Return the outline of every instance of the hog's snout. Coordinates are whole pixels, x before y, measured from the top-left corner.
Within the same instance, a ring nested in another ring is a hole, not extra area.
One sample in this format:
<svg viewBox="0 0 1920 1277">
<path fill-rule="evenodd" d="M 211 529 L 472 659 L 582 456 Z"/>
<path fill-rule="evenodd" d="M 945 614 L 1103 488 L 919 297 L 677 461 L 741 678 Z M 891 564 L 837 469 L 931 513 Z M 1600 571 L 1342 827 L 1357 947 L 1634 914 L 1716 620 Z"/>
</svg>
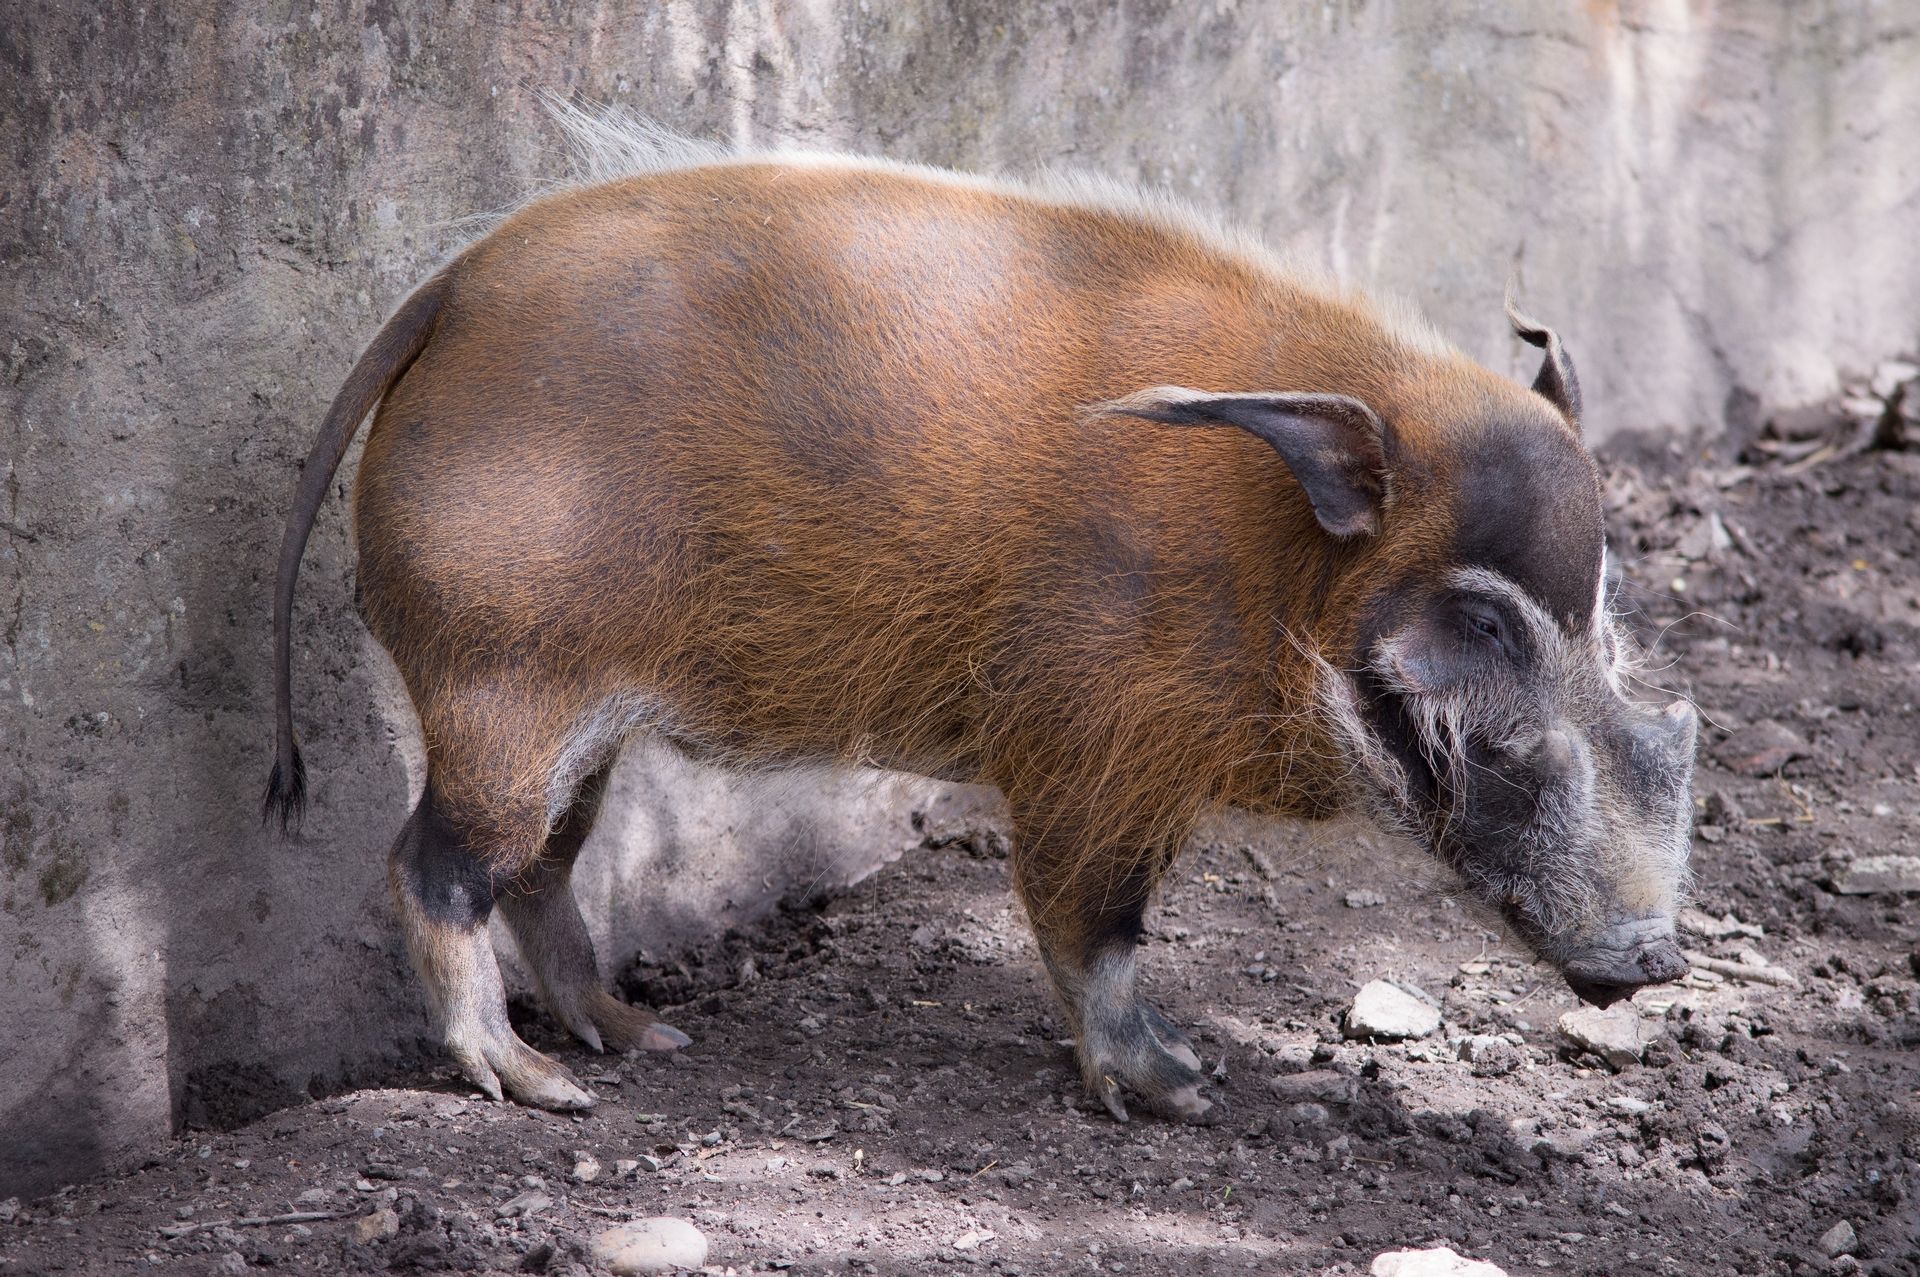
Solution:
<svg viewBox="0 0 1920 1277">
<path fill-rule="evenodd" d="M 1662 917 L 1621 920 L 1593 939 L 1561 967 L 1570 989 L 1585 1002 L 1603 1008 L 1627 997 L 1641 987 L 1676 980 L 1690 969 L 1674 937 L 1671 920 Z"/>
</svg>

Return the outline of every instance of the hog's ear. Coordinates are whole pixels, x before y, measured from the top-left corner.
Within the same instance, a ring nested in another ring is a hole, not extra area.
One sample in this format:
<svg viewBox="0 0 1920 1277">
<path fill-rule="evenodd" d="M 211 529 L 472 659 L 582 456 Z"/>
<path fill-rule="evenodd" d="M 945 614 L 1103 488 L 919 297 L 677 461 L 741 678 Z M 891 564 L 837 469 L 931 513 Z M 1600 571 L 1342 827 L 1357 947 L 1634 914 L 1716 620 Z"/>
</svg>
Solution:
<svg viewBox="0 0 1920 1277">
<path fill-rule="evenodd" d="M 1294 393 L 1214 394 L 1172 386 L 1152 388 L 1099 406 L 1096 411 L 1179 425 L 1233 425 L 1261 438 L 1280 455 L 1306 494 L 1322 527 L 1338 538 L 1377 533 L 1384 486 L 1386 427 L 1373 411 L 1358 399 L 1336 394 Z"/>
<path fill-rule="evenodd" d="M 1577 432 L 1581 423 L 1581 398 L 1577 378 L 1571 360 L 1557 334 L 1522 312 L 1517 303 L 1514 283 L 1510 279 L 1505 298 L 1506 314 L 1516 334 L 1527 343 L 1545 351 L 1545 358 L 1531 388 L 1557 407 Z"/>
</svg>

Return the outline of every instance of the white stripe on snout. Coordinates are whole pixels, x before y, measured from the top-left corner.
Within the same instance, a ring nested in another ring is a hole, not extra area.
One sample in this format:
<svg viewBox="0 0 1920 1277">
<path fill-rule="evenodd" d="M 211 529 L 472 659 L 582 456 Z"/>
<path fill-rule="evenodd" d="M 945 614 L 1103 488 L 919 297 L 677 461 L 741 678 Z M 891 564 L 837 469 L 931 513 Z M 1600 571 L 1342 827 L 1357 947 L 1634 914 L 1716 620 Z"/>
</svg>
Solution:
<svg viewBox="0 0 1920 1277">
<path fill-rule="evenodd" d="M 1606 625 L 1608 620 L 1606 590 L 1610 557 L 1609 551 L 1603 542 L 1592 617 L 1592 628 L 1594 640 L 1603 644 Z"/>
</svg>

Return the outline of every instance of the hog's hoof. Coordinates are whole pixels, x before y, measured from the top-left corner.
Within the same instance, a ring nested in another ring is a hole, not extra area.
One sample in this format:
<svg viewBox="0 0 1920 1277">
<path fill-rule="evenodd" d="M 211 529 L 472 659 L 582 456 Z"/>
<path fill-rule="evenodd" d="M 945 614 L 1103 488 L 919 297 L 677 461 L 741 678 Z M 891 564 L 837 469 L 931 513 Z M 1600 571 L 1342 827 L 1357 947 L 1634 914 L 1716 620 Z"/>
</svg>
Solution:
<svg viewBox="0 0 1920 1277">
<path fill-rule="evenodd" d="M 1198 1056 L 1187 1037 L 1151 1007 L 1141 1003 L 1120 1015 L 1086 1027 L 1079 1044 L 1080 1065 L 1090 1091 L 1120 1123 L 1131 1120 L 1125 1097 L 1129 1094 L 1148 1110 L 1165 1117 L 1192 1122 L 1201 1120 L 1213 1105 L 1199 1093 L 1203 1079 Z"/>
<path fill-rule="evenodd" d="M 658 1020 L 651 1012 L 632 1006 L 604 993 L 598 993 L 588 1014 L 604 1039 L 606 1048 L 621 1054 L 629 1050 L 672 1051 L 691 1045 L 692 1040 L 688 1035 Z"/>
<path fill-rule="evenodd" d="M 597 1101 L 563 1065 L 507 1033 L 504 1040 L 478 1041 L 449 1040 L 448 1047 L 468 1079 L 496 1102 L 508 1097 L 522 1104 L 554 1111 L 576 1111 L 592 1108 Z"/>
</svg>

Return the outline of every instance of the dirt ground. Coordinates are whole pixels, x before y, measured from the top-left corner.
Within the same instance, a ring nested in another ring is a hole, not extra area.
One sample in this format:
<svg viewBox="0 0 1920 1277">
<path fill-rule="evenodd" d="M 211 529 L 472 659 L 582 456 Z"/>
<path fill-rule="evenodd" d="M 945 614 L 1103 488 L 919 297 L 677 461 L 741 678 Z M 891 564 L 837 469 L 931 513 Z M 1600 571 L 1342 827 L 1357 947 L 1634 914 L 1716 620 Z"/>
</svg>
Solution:
<svg viewBox="0 0 1920 1277">
<path fill-rule="evenodd" d="M 1878 451 L 1794 473 L 1712 457 L 1611 460 L 1608 505 L 1634 626 L 1655 652 L 1648 680 L 1694 694 L 1712 725 L 1702 739 L 1692 948 L 1722 965 L 1636 999 L 1650 1045 L 1618 1071 L 1563 1038 L 1557 1022 L 1575 1003 L 1558 978 L 1504 948 L 1405 867 L 1351 832 L 1227 830 L 1189 852 L 1152 918 L 1146 965 L 1153 994 L 1215 1064 L 1213 1124 L 1116 1123 L 1081 1100 L 1064 1033 L 1008 890 L 1004 843 L 988 829 L 929 815 L 926 847 L 838 898 L 801 904 L 682 963 L 639 962 L 621 975 L 627 993 L 660 1003 L 697 1044 L 679 1057 L 596 1058 L 568 1041 L 534 1007 L 520 1008 L 523 1033 L 567 1059 L 604 1099 L 588 1116 L 558 1116 L 480 1101 L 445 1068 L 274 1114 L 236 1131 L 189 1131 L 140 1167 L 30 1203 L 0 1205 L 0 1273 L 585 1272 L 591 1235 L 634 1216 L 679 1215 L 707 1234 L 711 1273 L 1363 1273 L 1381 1250 L 1442 1243 L 1518 1274 L 1920 1273 L 1920 969 L 1912 894 L 1845 894 L 1851 865 L 1868 856 L 1920 854 L 1920 454 Z M 1411 982 L 1442 1003 L 1441 1033 L 1409 1044 L 1346 1041 L 1340 1021 L 1358 985 L 1379 976 Z"/>
</svg>

